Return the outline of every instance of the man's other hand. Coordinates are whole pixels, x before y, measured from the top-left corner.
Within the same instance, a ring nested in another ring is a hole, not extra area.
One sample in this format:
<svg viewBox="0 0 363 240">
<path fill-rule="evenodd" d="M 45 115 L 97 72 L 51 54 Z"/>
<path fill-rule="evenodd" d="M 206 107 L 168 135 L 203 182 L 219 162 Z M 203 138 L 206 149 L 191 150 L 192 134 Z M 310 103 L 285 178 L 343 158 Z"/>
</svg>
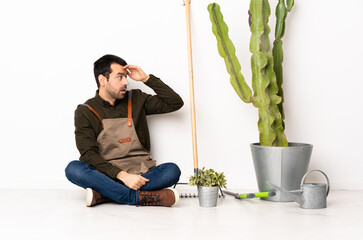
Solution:
<svg viewBox="0 0 363 240">
<path fill-rule="evenodd" d="M 128 173 L 124 171 L 121 171 L 121 172 L 117 174 L 117 179 L 121 180 L 127 187 L 134 190 L 138 190 L 139 189 L 148 182 L 151 181 L 139 175 L 131 174 Z"/>
<path fill-rule="evenodd" d="M 128 76 L 132 79 L 136 81 L 140 81 L 145 82 L 149 79 L 150 76 L 145 73 L 139 66 L 133 65 L 128 65 L 124 66 L 124 68 L 128 73 Z"/>
</svg>

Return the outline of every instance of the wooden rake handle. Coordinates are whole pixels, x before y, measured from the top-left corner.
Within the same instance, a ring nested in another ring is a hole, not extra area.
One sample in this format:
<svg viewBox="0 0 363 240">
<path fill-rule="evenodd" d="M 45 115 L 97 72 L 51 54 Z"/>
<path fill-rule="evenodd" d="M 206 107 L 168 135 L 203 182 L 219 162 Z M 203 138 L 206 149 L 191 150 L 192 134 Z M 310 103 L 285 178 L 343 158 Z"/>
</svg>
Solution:
<svg viewBox="0 0 363 240">
<path fill-rule="evenodd" d="M 193 154 L 194 172 L 198 174 L 198 165 L 197 144 L 196 129 L 195 108 L 194 87 L 193 72 L 192 51 L 191 35 L 190 16 L 190 0 L 184 0 L 184 4 L 186 8 L 186 18 L 187 32 L 188 54 L 189 77 L 190 99 L 191 116 L 192 132 L 192 138 L 193 150 Z"/>
</svg>

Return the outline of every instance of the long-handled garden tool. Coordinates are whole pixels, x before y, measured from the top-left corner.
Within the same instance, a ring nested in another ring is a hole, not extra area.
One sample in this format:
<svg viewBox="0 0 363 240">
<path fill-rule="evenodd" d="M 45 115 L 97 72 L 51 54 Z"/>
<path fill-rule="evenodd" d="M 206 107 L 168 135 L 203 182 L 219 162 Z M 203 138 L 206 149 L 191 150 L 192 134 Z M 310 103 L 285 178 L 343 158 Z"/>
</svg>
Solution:
<svg viewBox="0 0 363 240">
<path fill-rule="evenodd" d="M 192 48 L 191 35 L 190 12 L 190 0 L 184 0 L 184 5 L 186 9 L 186 17 L 187 35 L 188 57 L 189 80 L 190 100 L 191 117 L 192 135 L 193 158 L 194 172 L 194 173 L 198 175 L 198 158 L 197 147 L 196 126 L 195 107 L 194 86 L 193 71 Z M 183 193 L 179 196 L 183 198 L 194 197 L 198 197 L 198 195 L 197 194 L 187 193 L 183 194 Z M 220 197 L 224 197 L 222 190 L 220 189 L 221 195 L 220 193 Z M 177 183 L 186 185 L 188 183 Z"/>
<path fill-rule="evenodd" d="M 264 198 L 268 197 L 272 197 L 276 195 L 276 192 L 272 191 L 268 192 L 248 193 L 240 194 L 241 193 L 236 193 L 229 191 L 223 190 L 223 193 L 234 196 L 236 199 L 240 199 L 255 198 L 259 198 L 264 197 Z"/>
<path fill-rule="evenodd" d="M 194 168 L 194 173 L 198 174 L 198 165 L 197 144 L 196 129 L 195 108 L 194 86 L 193 71 L 192 49 L 191 37 L 190 12 L 190 1 L 188 0 L 184 0 L 184 4 L 186 9 L 186 19 L 187 33 L 188 55 L 189 80 L 190 98 L 191 119 L 192 133 L 193 158 Z"/>
</svg>

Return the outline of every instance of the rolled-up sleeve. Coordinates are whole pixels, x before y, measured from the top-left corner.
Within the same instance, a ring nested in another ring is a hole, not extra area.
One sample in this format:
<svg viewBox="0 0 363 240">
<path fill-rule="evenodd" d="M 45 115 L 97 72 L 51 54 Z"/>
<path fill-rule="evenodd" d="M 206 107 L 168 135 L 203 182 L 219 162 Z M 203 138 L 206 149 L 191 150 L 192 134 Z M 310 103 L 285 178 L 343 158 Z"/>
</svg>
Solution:
<svg viewBox="0 0 363 240">
<path fill-rule="evenodd" d="M 167 85 L 161 80 L 153 75 L 149 75 L 151 76 L 145 84 L 154 90 L 157 95 L 147 95 L 145 102 L 145 112 L 149 115 L 154 114 L 167 113 L 175 111 L 181 108 L 184 103 L 181 97 L 171 88 Z"/>
</svg>

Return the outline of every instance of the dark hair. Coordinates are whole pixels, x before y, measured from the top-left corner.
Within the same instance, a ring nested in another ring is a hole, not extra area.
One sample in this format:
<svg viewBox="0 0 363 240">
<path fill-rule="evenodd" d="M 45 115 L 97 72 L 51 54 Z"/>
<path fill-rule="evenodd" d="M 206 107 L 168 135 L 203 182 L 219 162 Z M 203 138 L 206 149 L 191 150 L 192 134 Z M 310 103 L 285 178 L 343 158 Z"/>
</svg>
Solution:
<svg viewBox="0 0 363 240">
<path fill-rule="evenodd" d="M 108 54 L 103 56 L 95 62 L 94 63 L 94 74 L 98 88 L 99 88 L 99 82 L 98 77 L 100 74 L 104 76 L 108 79 L 111 72 L 111 66 L 114 62 L 123 66 L 127 65 L 126 61 L 119 57 L 114 55 L 112 55 Z"/>
</svg>

